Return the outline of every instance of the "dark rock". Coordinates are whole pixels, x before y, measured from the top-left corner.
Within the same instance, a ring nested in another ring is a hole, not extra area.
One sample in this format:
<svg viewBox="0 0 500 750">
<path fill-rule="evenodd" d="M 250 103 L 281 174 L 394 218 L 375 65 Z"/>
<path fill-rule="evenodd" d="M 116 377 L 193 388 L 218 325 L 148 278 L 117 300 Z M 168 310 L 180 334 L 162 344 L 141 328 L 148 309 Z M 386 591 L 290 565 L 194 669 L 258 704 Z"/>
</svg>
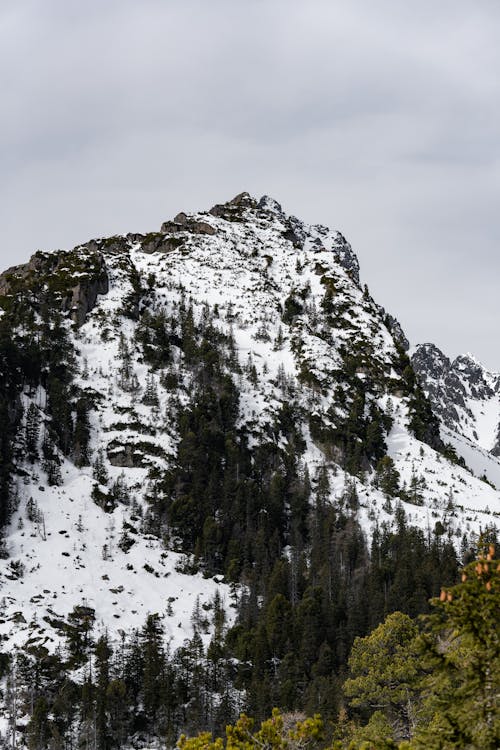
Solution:
<svg viewBox="0 0 500 750">
<path fill-rule="evenodd" d="M 123 442 L 115 438 L 107 447 L 107 454 L 109 462 L 114 466 L 124 468 L 143 468 L 151 466 L 153 462 L 153 457 L 162 458 L 165 456 L 163 449 L 154 443 L 143 441 L 139 443 Z"/>
<path fill-rule="evenodd" d="M 409 350 L 410 346 L 409 342 L 399 322 L 396 318 L 391 315 L 387 313 L 385 316 L 385 322 L 388 329 L 399 346 L 406 352 Z M 382 313 L 385 312 L 381 308 Z"/>
<path fill-rule="evenodd" d="M 186 237 L 178 236 L 167 236 L 163 233 L 152 233 L 144 237 L 141 247 L 142 252 L 149 254 L 156 253 L 154 252 L 168 253 L 172 252 L 184 246 L 185 245 Z"/>
<path fill-rule="evenodd" d="M 97 244 L 93 242 L 69 252 L 37 253 L 25 264 L 10 268 L 0 276 L 0 296 L 10 296 L 18 294 L 29 294 L 37 308 L 47 303 L 53 304 L 59 300 L 59 307 L 64 312 L 68 312 L 77 327 L 81 326 L 95 305 L 99 295 L 108 293 L 109 281 L 103 254 L 97 250 Z"/>
<path fill-rule="evenodd" d="M 224 204 L 218 204 L 211 208 L 209 212 L 210 214 L 229 221 L 242 221 L 244 217 L 244 209 L 256 209 L 258 205 L 256 201 L 246 192 L 242 192 L 236 196 L 231 200 Z"/>
<path fill-rule="evenodd" d="M 109 281 L 106 273 L 96 279 L 85 281 L 75 286 L 70 297 L 63 301 L 62 307 L 63 311 L 69 311 L 72 319 L 76 326 L 79 327 L 84 323 L 88 315 L 95 306 L 98 296 L 102 294 L 106 294 L 109 290 Z"/>
<path fill-rule="evenodd" d="M 130 444 L 122 444 L 120 445 L 113 443 L 108 446 L 107 453 L 108 460 L 114 467 L 129 468 L 136 468 L 142 464 L 137 461 L 138 457 L 134 455 L 133 446 Z"/>
<path fill-rule="evenodd" d="M 174 217 L 173 222 L 180 225 L 186 224 L 188 217 L 186 213 L 182 212 L 180 212 Z"/>
<path fill-rule="evenodd" d="M 182 232 L 187 232 L 191 234 L 202 235 L 200 234 L 212 235 L 216 234 L 216 229 L 207 222 L 205 222 L 189 218 L 184 214 L 181 215 L 186 218 L 182 222 L 178 222 L 177 219 L 179 215 L 172 221 L 164 222 L 161 227 L 161 232 L 165 234 L 172 234 Z"/>
<path fill-rule="evenodd" d="M 349 274 L 358 285 L 359 283 L 359 262 L 350 244 L 340 232 L 337 232 L 333 246 L 333 250 L 337 257 L 339 263 Z"/>
</svg>

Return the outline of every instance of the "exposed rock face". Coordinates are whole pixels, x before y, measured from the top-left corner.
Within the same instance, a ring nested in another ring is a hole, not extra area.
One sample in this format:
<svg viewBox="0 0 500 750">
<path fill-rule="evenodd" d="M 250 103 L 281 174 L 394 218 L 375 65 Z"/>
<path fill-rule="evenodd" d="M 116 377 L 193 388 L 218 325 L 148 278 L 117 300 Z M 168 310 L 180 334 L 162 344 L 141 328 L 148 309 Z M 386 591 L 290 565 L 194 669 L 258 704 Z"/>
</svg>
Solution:
<svg viewBox="0 0 500 750">
<path fill-rule="evenodd" d="M 355 281 L 359 284 L 359 262 L 350 244 L 340 232 L 336 232 L 336 241 L 333 249 L 337 256 L 340 264 L 342 266 L 347 270 Z"/>
<path fill-rule="evenodd" d="M 224 204 L 217 204 L 210 209 L 209 213 L 214 216 L 230 221 L 242 221 L 244 210 L 247 208 L 255 209 L 258 204 L 247 192 L 242 192 L 236 196 L 231 200 Z"/>
<path fill-rule="evenodd" d="M 98 296 L 108 292 L 109 284 L 104 257 L 100 252 L 87 246 L 68 252 L 46 253 L 38 252 L 25 264 L 10 268 L 0 276 L 0 296 L 7 299 L 18 294 L 32 296 L 40 307 L 45 304 L 57 304 L 63 312 L 69 312 L 74 323 L 78 327 L 84 323 L 87 316 L 95 306 Z"/>
<path fill-rule="evenodd" d="M 499 425 L 500 421 L 500 375 L 488 371 L 470 355 L 461 355 L 452 361 L 435 345 L 428 343 L 418 346 L 412 357 L 412 364 L 424 390 L 431 402 L 436 413 L 447 427 L 479 443 L 495 455 L 500 455 Z"/>
<path fill-rule="evenodd" d="M 329 228 L 322 225 L 314 225 L 312 228 L 316 234 L 316 239 L 312 242 L 319 247 L 324 246 L 332 250 L 338 263 L 347 271 L 355 283 L 359 285 L 359 262 L 350 244 L 339 231 L 331 231 Z"/>
<path fill-rule="evenodd" d="M 169 253 L 183 246 L 186 238 L 179 235 L 173 236 L 165 236 L 162 230 L 162 233 L 152 233 L 142 238 L 141 245 L 141 251 L 147 254 L 151 254 L 156 252 Z"/>
<path fill-rule="evenodd" d="M 111 465 L 116 467 L 129 468 L 139 467 L 142 466 L 142 461 L 139 457 L 142 459 L 142 454 L 135 455 L 133 446 L 130 444 L 119 444 L 114 443 L 108 447 L 107 454 L 108 459 Z"/>
<path fill-rule="evenodd" d="M 167 234 L 172 234 L 180 232 L 186 232 L 192 234 L 202 234 L 213 235 L 216 233 L 216 229 L 207 222 L 194 220 L 196 219 L 189 218 L 183 213 L 176 215 L 173 221 L 164 222 L 161 227 L 161 232 Z"/>
<path fill-rule="evenodd" d="M 163 457 L 164 453 L 162 449 L 154 443 L 142 441 L 136 443 L 122 441 L 115 439 L 107 447 L 107 456 L 109 461 L 112 466 L 124 468 L 145 468 L 152 465 L 152 457 Z"/>
<path fill-rule="evenodd" d="M 269 213 L 276 215 L 280 217 L 285 217 L 281 204 L 276 200 L 268 195 L 264 195 L 258 202 L 258 208 Z"/>
<path fill-rule="evenodd" d="M 460 355 L 452 362 L 452 368 L 457 374 L 469 389 L 471 396 L 475 399 L 480 399 L 491 398 L 498 389 L 498 380 L 496 385 L 483 366 L 469 355 Z"/>
<path fill-rule="evenodd" d="M 70 312 L 73 321 L 77 327 L 83 325 L 88 315 L 95 306 L 98 296 L 107 293 L 109 289 L 109 284 L 107 276 L 104 272 L 98 279 L 90 279 L 76 285 L 72 290 L 71 298 L 66 298 L 63 303 L 62 309 Z"/>
<path fill-rule="evenodd" d="M 453 429 L 457 428 L 459 421 L 458 407 L 465 410 L 472 417 L 471 413 L 466 403 L 466 390 L 464 382 L 457 375 L 449 358 L 434 344 L 427 343 L 418 347 L 412 358 L 412 364 L 424 390 L 429 397 L 436 412 L 447 426 Z"/>
<path fill-rule="evenodd" d="M 389 314 L 386 314 L 386 319 L 385 321 L 389 331 L 390 331 L 394 338 L 406 353 L 409 350 L 410 346 L 409 342 L 398 320 L 393 316 Z"/>
</svg>

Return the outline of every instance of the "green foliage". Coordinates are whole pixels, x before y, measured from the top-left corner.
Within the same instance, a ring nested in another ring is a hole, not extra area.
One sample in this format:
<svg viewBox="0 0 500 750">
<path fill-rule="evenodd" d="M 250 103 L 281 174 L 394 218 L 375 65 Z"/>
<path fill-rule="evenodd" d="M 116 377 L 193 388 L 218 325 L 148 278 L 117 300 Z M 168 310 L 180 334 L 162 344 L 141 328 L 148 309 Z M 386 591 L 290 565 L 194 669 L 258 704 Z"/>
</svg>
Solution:
<svg viewBox="0 0 500 750">
<path fill-rule="evenodd" d="M 107 485 L 109 481 L 109 474 L 105 462 L 103 449 L 101 447 L 97 452 L 93 465 L 93 477 L 98 484 L 103 485 Z"/>
<path fill-rule="evenodd" d="M 380 459 L 376 467 L 375 480 L 376 486 L 380 488 L 386 497 L 391 498 L 395 497 L 399 494 L 400 488 L 399 484 L 400 478 L 399 473 L 395 467 L 394 461 L 387 455 Z"/>
<path fill-rule="evenodd" d="M 450 750 L 454 748 L 480 748 L 484 750 L 493 750 L 500 745 L 500 628 L 498 615 L 500 611 L 500 560 L 495 557 L 495 548 L 491 545 L 488 551 L 463 569 L 461 582 L 450 588 L 442 590 L 440 598 L 433 601 L 434 611 L 424 619 L 425 630 L 423 638 L 424 651 L 430 673 L 423 689 L 428 721 L 418 729 L 414 746 L 420 748 Z"/>
<path fill-rule="evenodd" d="M 344 684 L 344 693 L 350 700 L 350 706 L 370 711 L 382 710 L 391 723 L 391 737 L 395 731 L 400 739 L 408 739 L 416 720 L 418 691 L 420 674 L 417 644 L 418 627 L 411 618 L 400 612 L 394 612 L 367 637 L 355 639 L 349 660 L 349 668 L 352 675 Z"/>
<path fill-rule="evenodd" d="M 12 276 L 8 292 L 2 303 L 4 313 L 0 319 L 0 418 L 2 422 L 2 433 L 0 437 L 0 530 L 8 520 L 13 498 L 13 478 L 16 467 L 13 448 L 24 441 L 26 459 L 33 463 L 39 456 L 40 428 L 43 423 L 42 462 L 50 485 L 58 485 L 61 481 L 61 454 L 73 458 L 80 466 L 88 463 L 90 401 L 75 384 L 76 371 L 74 346 L 69 335 L 68 319 L 72 314 L 71 308 L 72 290 L 78 286 L 105 284 L 106 278 L 101 257 L 97 253 L 74 251 L 67 253 L 48 254 L 38 253 L 34 259 L 36 270 Z M 43 411 L 32 401 L 29 405 L 23 427 L 20 393 L 24 391 L 33 397 L 40 387 L 46 391 L 47 401 Z"/>
<path fill-rule="evenodd" d="M 409 426 L 416 438 L 436 449 L 442 451 L 443 445 L 439 432 L 439 421 L 433 412 L 429 401 L 422 390 L 420 386 L 416 383 L 409 401 Z"/>
<path fill-rule="evenodd" d="M 336 747 L 394 747 L 394 737 L 407 736 L 416 720 L 420 700 L 414 644 L 415 623 L 410 618 L 428 610 L 428 598 L 455 579 L 458 562 L 443 524 L 430 537 L 407 525 L 401 505 L 394 505 L 395 527 L 376 528 L 370 552 L 356 517 L 360 502 L 355 479 L 333 501 L 326 464 L 311 478 L 301 459 L 306 447 L 303 430 L 304 413 L 283 371 L 275 382 L 282 402 L 260 433 L 241 426 L 239 377 L 246 378 L 257 388 L 260 376 L 253 360 L 241 369 L 233 337 L 216 328 L 216 313 L 207 308 L 199 320 L 184 299 L 174 313 L 154 312 L 150 292 L 136 276 L 124 312 L 138 320 L 136 337 L 150 370 L 144 391 L 136 397 L 154 409 L 160 421 L 157 381 L 182 393 L 177 405 L 170 399 L 180 440 L 169 470 L 151 475 L 142 530 L 168 537 L 196 570 L 223 575 L 230 584 L 243 583 L 235 602 L 235 622 L 227 634 L 220 604 L 193 614 L 194 636 L 172 655 L 166 643 L 161 618 L 151 613 L 141 631 L 123 634 L 119 646 L 103 637 L 93 644 L 93 610 L 77 606 L 63 626 L 67 638 L 63 666 L 34 694 L 30 709 L 34 736 L 50 737 L 54 747 L 76 743 L 109 749 L 125 746 L 134 733 L 136 745 L 147 743 L 146 735 L 163 736 L 172 747 L 181 728 L 195 732 L 208 727 L 217 731 L 235 719 L 242 707 L 261 719 L 277 704 L 285 711 L 321 711 L 332 728 L 343 702 L 340 685 L 348 664 L 353 672 L 346 685 L 353 716 L 368 725 L 355 727 L 350 719 L 335 735 Z M 74 352 L 61 311 L 45 307 L 39 319 L 29 304 L 20 301 L 0 319 L 0 415 L 8 440 L 0 435 L 0 522 L 7 520 L 14 468 L 12 445 L 24 438 L 29 460 L 36 460 L 43 421 L 43 460 L 51 484 L 59 483 L 62 456 L 70 456 L 81 465 L 89 463 L 89 429 L 92 398 L 75 385 Z M 401 494 L 398 474 L 386 451 L 385 439 L 393 421 L 376 403 L 388 379 L 369 342 L 358 340 L 343 348 L 338 387 L 328 409 L 310 418 L 311 434 L 330 458 L 358 477 L 375 468 L 377 482 L 389 499 Z M 300 748 L 322 743 L 318 717 L 295 724 L 277 711 L 256 730 L 245 716 L 220 741 L 203 734 L 191 747 L 258 746 Z M 453 678 L 433 672 L 426 683 L 423 713 L 448 738 L 452 713 L 443 706 L 459 684 L 456 665 Z M 400 355 L 398 383 L 409 397 L 412 427 L 421 439 L 432 440 L 434 427 L 408 362 Z M 110 487 L 103 454 L 99 451 L 94 462 L 94 498 L 106 511 L 132 499 L 122 475 Z M 119 385 L 130 394 L 141 391 L 132 363 L 132 343 L 121 336 Z M 324 312 L 349 329 L 346 303 L 333 281 L 325 284 Z M 40 385 L 48 392 L 46 412 L 30 407 L 24 420 L 18 396 L 22 387 L 33 401 Z M 294 293 L 285 303 L 284 320 L 289 323 L 304 310 L 306 294 Z M 118 546 L 130 551 L 137 529 L 124 523 Z M 317 391 L 323 387 L 309 365 L 303 364 L 303 380 Z M 211 617 L 216 631 L 207 648 L 202 639 Z M 417 505 L 421 488 L 416 479 L 409 492 Z M 467 660 L 466 640 L 462 639 L 456 653 Z M 441 646 L 450 637 L 446 628 L 435 638 Z M 78 685 L 70 680 L 73 669 L 80 669 Z M 150 442 L 134 446 L 151 452 Z"/>
<path fill-rule="evenodd" d="M 403 750 L 403 745 L 397 745 L 394 739 L 394 727 L 391 725 L 386 716 L 382 711 L 378 710 L 371 714 L 370 718 L 367 724 L 356 729 L 353 732 L 348 746 L 349 750 L 390 750 L 394 750 L 398 747 Z"/>
<path fill-rule="evenodd" d="M 65 628 L 70 661 L 73 666 L 79 666 L 85 662 L 90 648 L 92 644 L 92 632 L 95 620 L 95 610 L 82 604 L 74 607 L 68 616 L 68 621 Z"/>
<path fill-rule="evenodd" d="M 217 737 L 214 741 L 210 732 L 203 732 L 196 737 L 188 738 L 183 735 L 177 744 L 179 750 L 257 750 L 304 750 L 321 746 L 324 738 L 324 730 L 323 723 L 319 715 L 302 720 L 291 721 L 287 727 L 285 722 L 287 718 L 282 715 L 278 709 L 274 709 L 271 718 L 262 722 L 258 730 L 254 730 L 255 721 L 242 713 L 235 725 L 226 726 L 225 738 Z"/>
<path fill-rule="evenodd" d="M 173 345 L 180 346 L 181 342 L 173 326 L 173 321 L 168 319 L 166 313 L 162 310 L 156 313 L 146 309 L 141 316 L 136 331 L 136 340 L 142 347 L 145 361 L 154 369 L 165 368 L 171 360 L 171 350 Z"/>
<path fill-rule="evenodd" d="M 433 412 L 429 401 L 419 384 L 408 355 L 400 345 L 396 343 L 396 355 L 393 362 L 393 366 L 398 375 L 397 388 L 402 390 L 402 395 L 408 396 L 409 418 L 409 426 L 415 437 L 419 440 L 426 443 L 436 450 L 442 451 L 444 446 L 440 436 L 439 421 Z"/>
<path fill-rule="evenodd" d="M 29 750 L 39 750 L 46 747 L 49 739 L 49 726 L 48 707 L 46 699 L 42 696 L 37 700 L 27 728 L 28 740 L 28 746 Z"/>
</svg>

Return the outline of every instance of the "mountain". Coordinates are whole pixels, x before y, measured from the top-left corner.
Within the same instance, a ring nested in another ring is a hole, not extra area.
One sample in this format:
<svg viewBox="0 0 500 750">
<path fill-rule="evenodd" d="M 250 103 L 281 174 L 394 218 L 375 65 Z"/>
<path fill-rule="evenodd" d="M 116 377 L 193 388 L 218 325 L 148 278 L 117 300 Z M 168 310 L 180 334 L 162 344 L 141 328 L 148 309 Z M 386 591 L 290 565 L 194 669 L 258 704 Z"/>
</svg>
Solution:
<svg viewBox="0 0 500 750">
<path fill-rule="evenodd" d="M 476 474 L 485 476 L 500 488 L 500 392 L 500 374 L 489 371 L 470 354 L 459 356 L 451 362 L 434 344 L 424 344 L 416 347 L 412 355 L 412 364 L 422 386 L 442 424 L 441 431 L 444 439 L 452 443 Z"/>
<path fill-rule="evenodd" d="M 12 680 L 12 653 L 27 654 L 30 669 L 54 669 L 35 697 L 45 700 L 49 724 L 64 680 L 74 687 L 76 714 L 66 707 L 61 732 L 89 735 L 85 686 L 93 684 L 92 669 L 114 676 L 126 696 L 126 715 L 116 724 L 135 737 L 221 724 L 239 708 L 250 706 L 263 715 L 276 702 L 289 708 L 318 707 L 313 687 L 320 679 L 329 683 L 331 711 L 338 701 L 338 680 L 355 636 L 365 634 L 396 607 L 417 615 L 475 545 L 480 533 L 494 534 L 500 508 L 500 493 L 458 459 L 457 439 L 473 439 L 490 449 L 486 412 L 498 397 L 495 379 L 466 359 L 450 363 L 435 347 L 420 348 L 410 362 L 404 331 L 360 283 L 358 259 L 342 233 L 286 215 L 276 200 L 242 195 L 196 215 L 179 214 L 156 232 L 95 239 L 69 251 L 37 252 L 28 264 L 10 269 L 0 276 L 0 458 L 0 522 L 3 532 L 0 581 L 3 678 Z M 33 694 L 24 687 L 20 726 L 33 725 Z M 113 667 L 102 667 L 106 648 L 117 657 Z M 439 417 L 448 427 L 441 435 Z"/>
</svg>

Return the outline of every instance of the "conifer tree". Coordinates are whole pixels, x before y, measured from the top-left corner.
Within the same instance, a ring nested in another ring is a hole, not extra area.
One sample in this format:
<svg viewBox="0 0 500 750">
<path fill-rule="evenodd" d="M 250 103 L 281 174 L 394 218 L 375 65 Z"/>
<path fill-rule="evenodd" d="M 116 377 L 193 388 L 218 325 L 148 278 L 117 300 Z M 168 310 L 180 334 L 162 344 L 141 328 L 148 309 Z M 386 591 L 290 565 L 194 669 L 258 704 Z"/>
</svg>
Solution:
<svg viewBox="0 0 500 750">
<path fill-rule="evenodd" d="M 159 707 L 160 693 L 160 677 L 163 671 L 164 661 L 163 642 L 163 633 L 160 621 L 158 615 L 149 615 L 141 634 L 141 638 L 143 657 L 142 688 L 144 710 L 150 721 L 154 722 Z"/>
<path fill-rule="evenodd" d="M 60 466 L 61 461 L 51 436 L 46 431 L 42 447 L 42 452 L 43 458 L 42 463 L 42 467 L 46 472 L 49 486 L 60 486 L 62 483 L 62 478 Z"/>
<path fill-rule="evenodd" d="M 149 406 L 158 407 L 159 403 L 158 388 L 154 377 L 152 373 L 149 373 L 147 377 L 146 386 L 142 400 L 143 403 Z"/>
<path fill-rule="evenodd" d="M 89 412 L 90 408 L 88 400 L 82 396 L 76 403 L 76 412 L 74 434 L 73 438 L 74 442 L 73 454 L 76 465 L 81 467 L 89 465 L 90 456 L 89 456 L 90 430 Z"/>
<path fill-rule="evenodd" d="M 117 503 L 127 504 L 130 500 L 130 493 L 128 485 L 123 470 L 113 483 L 110 492 L 110 496 L 113 501 Z"/>
<path fill-rule="evenodd" d="M 39 411 L 33 402 L 32 402 L 28 408 L 26 416 L 25 437 L 26 452 L 29 460 L 32 463 L 38 459 L 38 445 L 40 430 L 40 416 Z"/>
<path fill-rule="evenodd" d="M 344 693 L 350 700 L 351 707 L 360 707 L 370 711 L 383 710 L 398 739 L 408 739 L 416 721 L 417 710 L 419 668 L 419 659 L 416 641 L 418 634 L 418 626 L 408 616 L 400 612 L 395 612 L 387 617 L 384 623 L 378 626 L 368 637 L 355 639 L 349 660 L 351 676 L 344 684 Z"/>
<path fill-rule="evenodd" d="M 112 656 L 112 651 L 107 634 L 103 634 L 96 643 L 95 654 L 96 688 L 95 692 L 96 712 L 96 728 L 97 750 L 108 750 L 111 746 L 109 730 L 108 713 L 108 690 L 110 682 L 110 660 Z"/>
<path fill-rule="evenodd" d="M 48 707 L 46 699 L 43 695 L 37 701 L 35 705 L 34 710 L 28 725 L 28 746 L 29 750 L 44 750 L 47 746 L 49 735 L 49 728 Z"/>
<path fill-rule="evenodd" d="M 105 462 L 104 457 L 104 453 L 101 447 L 97 452 L 94 462 L 93 467 L 93 478 L 101 485 L 107 485 L 109 481 L 109 476 Z"/>
<path fill-rule="evenodd" d="M 417 734 L 415 748 L 441 749 L 476 748 L 483 750 L 496 750 L 500 745 L 500 560 L 495 555 L 495 547 L 491 545 L 478 558 L 463 569 L 460 583 L 442 590 L 439 599 L 433 599 L 434 611 L 425 618 L 424 646 L 430 672 L 424 691 L 428 719 Z"/>
<path fill-rule="evenodd" d="M 377 487 L 379 487 L 387 498 L 395 497 L 399 492 L 399 485 L 400 477 L 399 473 L 395 467 L 394 462 L 390 456 L 387 455 L 380 459 L 377 465 L 374 482 Z"/>
</svg>

